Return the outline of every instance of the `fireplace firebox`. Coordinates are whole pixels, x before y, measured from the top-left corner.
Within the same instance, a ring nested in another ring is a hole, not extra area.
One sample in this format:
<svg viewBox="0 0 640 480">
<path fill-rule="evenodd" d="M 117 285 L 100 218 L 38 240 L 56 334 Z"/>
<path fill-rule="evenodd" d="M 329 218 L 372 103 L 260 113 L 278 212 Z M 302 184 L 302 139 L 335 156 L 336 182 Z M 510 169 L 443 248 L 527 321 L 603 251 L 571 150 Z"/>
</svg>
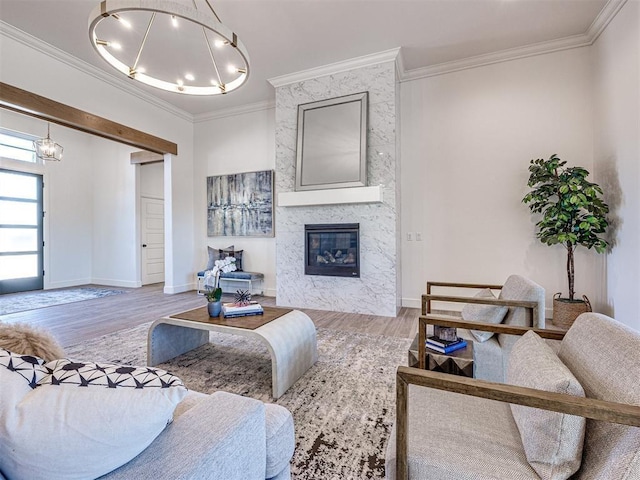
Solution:
<svg viewBox="0 0 640 480">
<path fill-rule="evenodd" d="M 359 244 L 359 224 L 305 224 L 305 275 L 313 275 L 351 277 L 360 277 Z"/>
</svg>

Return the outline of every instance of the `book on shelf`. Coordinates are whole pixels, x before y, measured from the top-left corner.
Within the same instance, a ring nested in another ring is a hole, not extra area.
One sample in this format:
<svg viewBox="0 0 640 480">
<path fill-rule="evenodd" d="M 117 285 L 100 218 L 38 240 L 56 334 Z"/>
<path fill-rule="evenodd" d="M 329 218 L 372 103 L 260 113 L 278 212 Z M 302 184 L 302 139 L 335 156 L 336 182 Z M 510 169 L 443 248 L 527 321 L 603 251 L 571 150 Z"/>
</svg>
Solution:
<svg viewBox="0 0 640 480">
<path fill-rule="evenodd" d="M 455 337 L 455 340 L 444 340 L 434 335 L 432 336 L 427 337 L 427 342 L 431 343 L 430 344 L 442 347 L 448 347 L 455 344 L 459 343 L 464 340 L 460 337 Z"/>
<path fill-rule="evenodd" d="M 461 341 L 447 347 L 440 347 L 442 346 L 431 344 L 427 339 L 426 346 L 427 348 L 438 352 L 446 354 L 451 353 L 457 350 L 465 348 L 467 346 L 467 342 L 462 338 Z"/>
</svg>

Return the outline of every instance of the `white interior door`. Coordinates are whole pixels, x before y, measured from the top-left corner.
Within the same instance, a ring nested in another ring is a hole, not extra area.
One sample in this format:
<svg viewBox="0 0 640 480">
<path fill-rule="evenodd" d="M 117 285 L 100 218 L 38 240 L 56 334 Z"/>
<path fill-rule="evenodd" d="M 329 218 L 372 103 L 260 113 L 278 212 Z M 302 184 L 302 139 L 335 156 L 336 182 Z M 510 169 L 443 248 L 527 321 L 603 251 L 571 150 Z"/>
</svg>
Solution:
<svg viewBox="0 0 640 480">
<path fill-rule="evenodd" d="M 162 282 L 165 280 L 164 263 L 164 201 L 160 199 L 141 197 L 141 214 L 142 226 L 141 230 L 142 248 L 142 285 Z"/>
</svg>

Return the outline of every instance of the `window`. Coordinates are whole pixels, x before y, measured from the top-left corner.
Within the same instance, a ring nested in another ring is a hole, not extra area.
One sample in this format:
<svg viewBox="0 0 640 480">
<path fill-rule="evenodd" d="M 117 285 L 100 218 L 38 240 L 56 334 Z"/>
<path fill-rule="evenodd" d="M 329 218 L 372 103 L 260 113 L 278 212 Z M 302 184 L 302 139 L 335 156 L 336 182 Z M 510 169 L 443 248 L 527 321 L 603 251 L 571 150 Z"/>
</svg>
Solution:
<svg viewBox="0 0 640 480">
<path fill-rule="evenodd" d="M 0 128 L 0 158 L 15 160 L 32 163 L 37 163 L 37 159 L 33 142 L 38 138 L 29 135 Z"/>
</svg>

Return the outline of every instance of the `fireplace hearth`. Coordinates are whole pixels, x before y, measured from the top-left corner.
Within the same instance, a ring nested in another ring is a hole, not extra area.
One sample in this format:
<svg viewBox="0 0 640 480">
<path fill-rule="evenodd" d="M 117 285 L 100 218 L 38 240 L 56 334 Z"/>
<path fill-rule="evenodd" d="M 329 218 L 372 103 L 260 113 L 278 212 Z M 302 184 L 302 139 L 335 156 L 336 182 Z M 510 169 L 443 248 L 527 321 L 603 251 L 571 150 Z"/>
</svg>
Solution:
<svg viewBox="0 0 640 480">
<path fill-rule="evenodd" d="M 348 277 L 360 277 L 359 240 L 359 224 L 305 224 L 305 275 L 314 275 Z"/>
</svg>

